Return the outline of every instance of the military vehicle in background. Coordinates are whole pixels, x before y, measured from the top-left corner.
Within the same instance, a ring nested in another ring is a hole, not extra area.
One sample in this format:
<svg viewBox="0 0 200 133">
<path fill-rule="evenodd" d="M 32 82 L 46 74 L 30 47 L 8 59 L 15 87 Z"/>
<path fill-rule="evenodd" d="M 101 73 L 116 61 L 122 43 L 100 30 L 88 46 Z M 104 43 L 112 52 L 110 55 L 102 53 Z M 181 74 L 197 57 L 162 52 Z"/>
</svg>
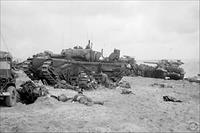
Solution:
<svg viewBox="0 0 200 133">
<path fill-rule="evenodd" d="M 137 66 L 137 76 L 148 77 L 150 77 L 155 78 L 154 71 L 155 71 L 155 67 L 148 65 L 144 64 L 140 64 L 138 65 Z"/>
<path fill-rule="evenodd" d="M 147 77 L 161 78 L 165 79 L 167 77 L 171 79 L 177 80 L 185 78 L 184 77 L 184 73 L 185 75 L 184 69 L 180 67 L 183 63 L 184 65 L 184 63 L 180 61 L 182 60 L 175 60 L 175 61 L 163 59 L 164 60 L 161 60 L 157 62 L 145 62 L 143 63 L 154 64 L 157 66 L 155 67 L 149 66 L 143 67 L 146 68 L 145 72 L 149 74 Z"/>
<path fill-rule="evenodd" d="M 16 103 L 17 98 L 17 94 L 15 82 L 15 75 L 12 69 L 12 57 L 10 53 L 2 51 L 0 51 L 0 99 L 8 106 L 14 106 Z"/>
<path fill-rule="evenodd" d="M 113 53 L 108 57 L 100 60 L 100 56 L 101 58 L 103 54 L 104 53 L 92 50 L 91 42 L 89 40 L 88 44 L 85 49 L 79 46 L 74 47 L 73 49 L 71 48 L 67 49 L 63 49 L 60 54 L 53 54 L 52 52 L 48 51 L 34 55 L 33 56 L 32 58 L 28 58 L 25 62 L 23 66 L 24 71 L 28 76 L 30 79 L 35 80 L 40 80 L 44 83 L 50 85 L 54 85 L 62 80 L 64 80 L 68 83 L 72 85 L 77 85 L 78 80 L 78 76 L 81 71 L 83 71 L 90 75 L 92 74 L 97 81 L 100 82 L 102 77 L 101 76 L 101 72 L 102 72 L 108 75 L 109 79 L 115 82 L 120 80 L 121 78 L 127 74 L 126 72 L 131 70 L 133 65 L 129 63 L 135 63 L 135 59 L 128 57 L 121 59 L 120 58 L 120 51 L 115 49 Z"/>
</svg>

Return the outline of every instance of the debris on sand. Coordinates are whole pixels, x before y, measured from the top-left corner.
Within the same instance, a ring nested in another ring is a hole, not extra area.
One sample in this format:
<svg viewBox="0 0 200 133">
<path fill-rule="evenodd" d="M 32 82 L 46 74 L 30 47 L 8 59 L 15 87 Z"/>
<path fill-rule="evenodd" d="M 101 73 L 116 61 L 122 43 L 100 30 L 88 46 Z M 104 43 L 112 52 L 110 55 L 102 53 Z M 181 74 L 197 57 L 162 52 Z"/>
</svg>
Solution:
<svg viewBox="0 0 200 133">
<path fill-rule="evenodd" d="M 173 88 L 175 87 L 166 83 L 153 83 L 155 84 L 151 84 L 151 86 L 159 86 L 161 88 Z"/>
<path fill-rule="evenodd" d="M 59 88 L 64 89 L 70 89 L 75 90 L 76 88 L 76 87 L 69 84 L 64 80 L 62 80 L 53 86 L 55 87 L 53 88 L 59 89 L 57 88 L 61 89 Z"/>
<path fill-rule="evenodd" d="M 51 108 L 58 105 L 58 101 L 55 99 L 49 96 L 41 96 L 43 97 L 38 97 L 36 101 L 32 104 L 28 105 L 27 107 L 31 108 L 44 109 L 50 107 Z"/>
<path fill-rule="evenodd" d="M 185 78 L 185 80 L 190 81 L 188 82 L 193 82 L 200 83 L 200 74 L 197 75 L 197 76 Z"/>
<path fill-rule="evenodd" d="M 163 100 L 167 102 L 169 101 L 172 102 L 182 102 L 182 101 L 170 96 L 163 96 Z"/>
<path fill-rule="evenodd" d="M 123 88 L 131 88 L 131 86 L 129 82 L 125 81 L 120 81 L 118 85 Z"/>
<path fill-rule="evenodd" d="M 121 125 L 120 123 L 119 130 L 117 131 L 122 132 L 149 132 L 147 130 L 142 127 L 139 126 L 132 123 L 122 123 Z"/>
<path fill-rule="evenodd" d="M 31 103 L 35 102 L 35 100 L 39 97 L 47 95 L 49 93 L 46 87 L 33 82 L 34 81 L 28 80 L 30 81 L 27 81 L 20 85 L 20 88 L 17 90 L 19 95 L 20 102 L 27 104 L 31 104 Z"/>
<path fill-rule="evenodd" d="M 122 90 L 121 94 L 134 94 L 135 95 L 131 90 L 123 89 Z"/>
</svg>

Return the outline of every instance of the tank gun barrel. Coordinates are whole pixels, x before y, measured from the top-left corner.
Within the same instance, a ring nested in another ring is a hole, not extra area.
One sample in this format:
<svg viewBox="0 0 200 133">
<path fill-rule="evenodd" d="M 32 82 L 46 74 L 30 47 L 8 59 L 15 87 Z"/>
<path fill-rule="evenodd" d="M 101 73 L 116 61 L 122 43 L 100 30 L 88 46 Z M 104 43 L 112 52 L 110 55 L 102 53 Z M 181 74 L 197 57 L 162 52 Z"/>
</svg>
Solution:
<svg viewBox="0 0 200 133">
<path fill-rule="evenodd" d="M 146 61 L 143 63 L 154 64 L 160 64 L 157 62 Z"/>
<path fill-rule="evenodd" d="M 71 64 L 70 63 L 72 64 L 83 65 L 112 65 L 114 64 L 112 63 L 98 62 L 87 62 L 77 61 L 62 59 L 54 59 L 55 61 L 59 61 L 63 62 L 67 64 Z M 122 64 L 118 63 L 115 63 L 114 65 L 120 67 L 121 67 Z"/>
<path fill-rule="evenodd" d="M 64 58 L 64 56 L 59 54 L 52 54 L 51 57 L 54 58 Z"/>
</svg>

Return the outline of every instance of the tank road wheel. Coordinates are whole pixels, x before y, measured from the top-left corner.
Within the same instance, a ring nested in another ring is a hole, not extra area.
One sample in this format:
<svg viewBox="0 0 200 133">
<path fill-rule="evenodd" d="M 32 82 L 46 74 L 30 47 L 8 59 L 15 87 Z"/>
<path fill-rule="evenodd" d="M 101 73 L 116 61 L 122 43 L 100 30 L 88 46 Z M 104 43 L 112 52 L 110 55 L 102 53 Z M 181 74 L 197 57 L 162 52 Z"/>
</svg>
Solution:
<svg viewBox="0 0 200 133">
<path fill-rule="evenodd" d="M 10 86 L 7 88 L 7 92 L 11 93 L 10 94 L 10 96 L 8 96 L 5 98 L 5 102 L 7 106 L 11 107 L 15 105 L 16 104 L 17 96 L 17 92 L 15 87 L 14 86 Z"/>
</svg>

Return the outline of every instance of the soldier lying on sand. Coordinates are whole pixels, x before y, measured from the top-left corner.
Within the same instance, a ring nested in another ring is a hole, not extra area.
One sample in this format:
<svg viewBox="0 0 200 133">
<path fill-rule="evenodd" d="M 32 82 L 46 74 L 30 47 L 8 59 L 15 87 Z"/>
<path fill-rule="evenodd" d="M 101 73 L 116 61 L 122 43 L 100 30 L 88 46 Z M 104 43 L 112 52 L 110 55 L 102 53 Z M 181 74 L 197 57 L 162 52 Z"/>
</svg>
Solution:
<svg viewBox="0 0 200 133">
<path fill-rule="evenodd" d="M 104 103 L 105 102 L 98 101 L 94 101 L 90 98 L 82 94 L 84 93 L 82 91 L 78 91 L 78 94 L 74 96 L 74 99 L 73 97 L 72 102 L 78 102 L 82 104 L 84 104 L 88 106 L 92 106 L 94 104 L 98 104 L 103 105 Z"/>
<path fill-rule="evenodd" d="M 66 95 L 62 94 L 60 96 L 56 96 L 52 95 L 50 96 L 58 100 L 59 101 L 65 102 L 71 100 L 72 99 L 72 102 L 78 102 L 82 104 L 84 104 L 88 106 L 92 106 L 94 104 L 98 104 L 103 105 L 104 103 L 105 102 L 98 101 L 94 101 L 90 98 L 82 94 L 84 93 L 82 91 L 78 91 L 78 94 L 77 94 L 72 98 L 68 98 Z"/>
<path fill-rule="evenodd" d="M 65 102 L 70 100 L 74 98 L 69 98 L 64 94 L 60 94 L 62 95 L 56 96 L 52 95 L 50 96 L 58 100 L 59 101 Z"/>
</svg>

